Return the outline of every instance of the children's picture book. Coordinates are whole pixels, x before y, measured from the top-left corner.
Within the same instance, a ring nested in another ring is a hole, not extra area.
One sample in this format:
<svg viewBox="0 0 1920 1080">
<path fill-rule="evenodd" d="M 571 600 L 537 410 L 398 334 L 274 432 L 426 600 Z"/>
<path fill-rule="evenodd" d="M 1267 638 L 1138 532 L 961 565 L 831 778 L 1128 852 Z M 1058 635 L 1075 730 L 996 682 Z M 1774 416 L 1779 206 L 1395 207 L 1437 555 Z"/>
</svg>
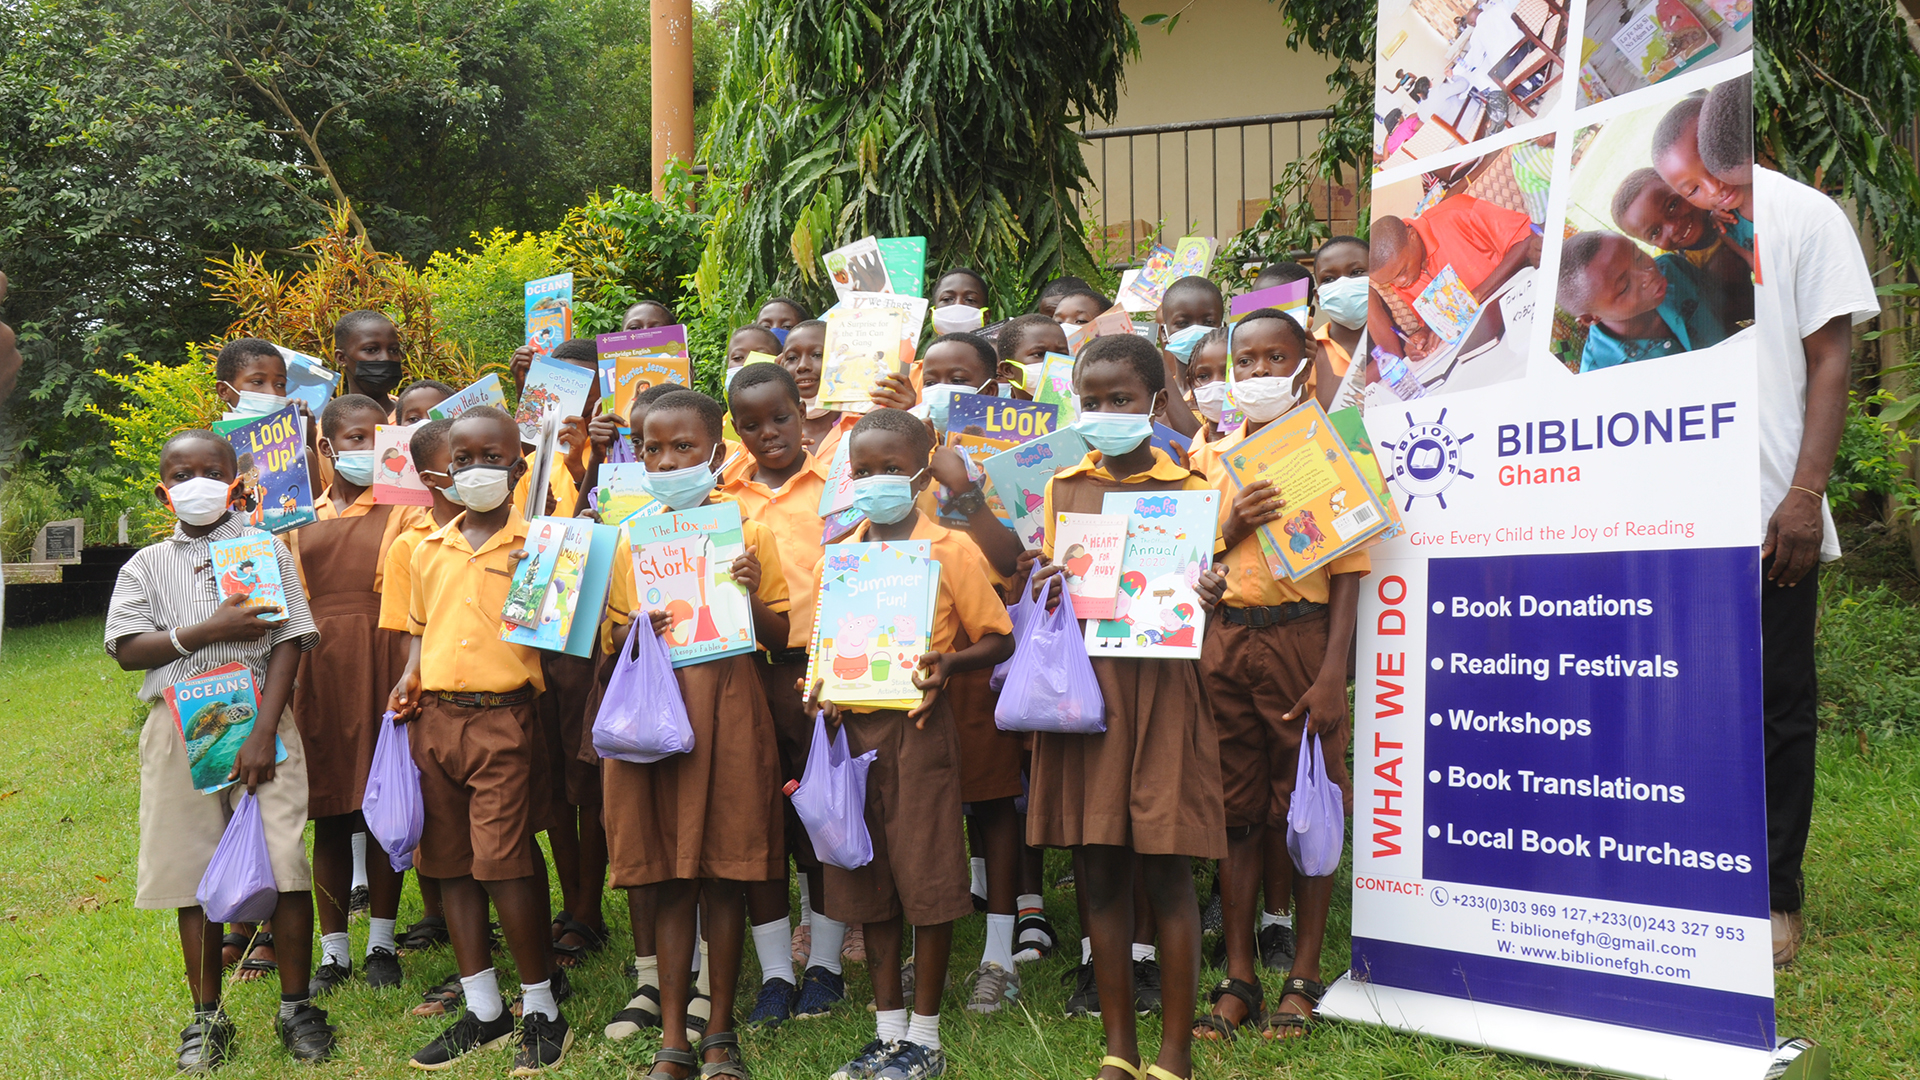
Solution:
<svg viewBox="0 0 1920 1080">
<path fill-rule="evenodd" d="M 838 444 L 830 464 L 818 511 L 823 519 L 852 507 L 853 493 L 850 460 L 850 439 L 842 437 Z"/>
<path fill-rule="evenodd" d="M 749 595 L 731 573 L 732 562 L 746 550 L 738 503 L 720 502 L 685 510 L 635 518 L 628 523 L 636 595 L 647 612 L 665 610 L 672 618 L 666 640 L 674 668 L 754 651 L 755 644 Z"/>
<path fill-rule="evenodd" d="M 1068 354 L 1076 356 L 1086 343 L 1097 337 L 1135 333 L 1135 327 L 1130 315 L 1117 303 L 1091 321 L 1067 332 Z"/>
<path fill-rule="evenodd" d="M 901 317 L 897 312 L 867 309 L 845 309 L 828 314 L 824 345 L 824 359 L 817 398 L 823 405 L 869 405 L 872 389 L 888 374 L 906 375 L 907 367 L 901 360 Z"/>
<path fill-rule="evenodd" d="M 410 441 L 415 429 L 414 425 L 377 425 L 375 431 L 374 447 L 375 467 L 372 489 L 374 502 L 399 505 L 432 506 L 432 494 L 419 476 L 411 460 Z"/>
<path fill-rule="evenodd" d="M 937 601 L 940 564 L 932 558 L 930 541 L 840 543 L 826 550 L 811 637 L 808 685 L 823 679 L 822 698 L 838 703 L 913 708 L 924 696 L 912 683 L 917 659 L 927 651 Z"/>
<path fill-rule="evenodd" d="M 1310 279 L 1300 278 L 1293 282 L 1245 293 L 1232 299 L 1229 306 L 1228 323 L 1236 323 L 1248 313 L 1266 307 L 1277 308 L 1290 315 L 1305 328 L 1308 324 L 1308 299 Z"/>
<path fill-rule="evenodd" d="M 486 405 L 506 410 L 506 401 L 499 374 L 488 374 L 427 411 L 431 419 L 454 419 L 469 408 Z"/>
<path fill-rule="evenodd" d="M 239 537 L 209 541 L 209 554 L 212 571 L 218 584 L 222 601 L 237 595 L 247 595 L 246 609 L 266 612 L 259 617 L 266 621 L 284 621 L 287 617 L 284 606 L 283 584 L 271 534 L 260 530 L 251 530 Z"/>
<path fill-rule="evenodd" d="M 528 373 L 515 418 L 521 429 L 522 441 L 531 445 L 538 439 L 541 420 L 548 417 L 563 418 L 581 415 L 595 376 L 594 372 L 567 362 L 541 358 L 534 361 Z"/>
<path fill-rule="evenodd" d="M 608 594 L 613 563 L 622 530 L 616 526 L 572 518 L 570 528 L 586 528 L 589 540 L 586 561 L 581 574 L 571 629 L 561 651 L 576 657 L 589 658 L 594 657 L 598 644 L 598 633 Z"/>
<path fill-rule="evenodd" d="M 523 548 L 527 555 L 515 563 L 501 611 L 502 625 L 500 637 L 506 639 L 512 627 L 534 627 L 538 625 L 548 586 L 553 578 L 561 549 L 568 537 L 567 520 L 536 515 L 530 522 Z"/>
<path fill-rule="evenodd" d="M 1452 344 L 1461 340 L 1474 322 L 1481 309 L 1481 304 L 1461 280 L 1452 265 L 1448 264 L 1435 274 L 1429 284 L 1414 301 L 1413 306 L 1428 327 L 1446 343 Z"/>
<path fill-rule="evenodd" d="M 1295 579 L 1355 549 L 1389 526 L 1387 514 L 1317 401 L 1310 400 L 1229 449 L 1224 456 L 1228 474 L 1239 489 L 1259 479 L 1269 480 L 1286 503 L 1281 521 L 1259 527 L 1275 578 Z"/>
<path fill-rule="evenodd" d="M 321 358 L 286 348 L 276 344 L 275 348 L 279 351 L 286 365 L 288 398 L 305 402 L 316 418 L 331 398 L 337 387 L 339 374 L 327 370 Z"/>
<path fill-rule="evenodd" d="M 901 364 L 911 364 L 917 353 L 917 346 L 928 316 L 929 302 L 924 298 L 897 293 L 872 293 L 849 293 L 832 311 L 861 310 L 895 311 L 900 315 Z"/>
<path fill-rule="evenodd" d="M 895 291 L 879 246 L 874 236 L 867 236 L 843 247 L 828 251 L 822 258 L 831 284 L 838 298 L 844 299 L 850 292 L 869 292 L 886 293 Z"/>
<path fill-rule="evenodd" d="M 1124 515 L 1059 512 L 1057 518 L 1054 541 L 1054 561 L 1064 568 L 1076 616 L 1086 619 L 1102 619 L 1112 617 L 1122 560 L 1125 551 L 1128 521 Z"/>
<path fill-rule="evenodd" d="M 1684 71 L 1717 50 L 1717 44 L 1697 16 L 1680 0 L 1652 0 L 1632 14 L 1612 35 L 1612 40 L 1629 66 L 1644 76 L 1649 83 L 1656 83 Z"/>
<path fill-rule="evenodd" d="M 653 328 L 596 335 L 598 366 L 603 374 L 602 396 L 612 403 L 612 412 L 624 418 L 629 415 L 633 398 L 645 389 L 668 382 L 687 387 L 692 386 L 691 369 L 684 325 Z"/>
<path fill-rule="evenodd" d="M 949 409 L 948 430 L 955 434 L 979 435 L 994 440 L 1024 442 L 1052 433 L 1059 428 L 1060 405 L 1048 402 L 1032 402 L 981 394 L 955 395 Z"/>
<path fill-rule="evenodd" d="M 856 529 L 866 519 L 856 508 L 848 507 L 822 518 L 822 532 L 820 542 L 823 546 L 837 543 Z"/>
<path fill-rule="evenodd" d="M 582 595 L 589 552 L 593 537 L 591 521 L 574 518 L 539 518 L 528 532 L 530 545 L 535 531 L 559 533 L 558 543 L 546 554 L 551 565 L 547 573 L 548 581 L 533 612 L 533 622 L 520 624 L 503 623 L 500 638 L 511 643 L 554 651 L 563 651 L 568 644 Z M 517 579 L 509 588 L 509 606 L 519 599 Z M 597 616 L 597 607 L 588 611 Z"/>
<path fill-rule="evenodd" d="M 1067 427 L 1078 420 L 1078 400 L 1073 387 L 1073 359 L 1069 356 L 1048 352 L 1037 373 L 1030 365 L 1028 389 L 1035 402 L 1054 405 L 1059 409 L 1056 427 Z"/>
<path fill-rule="evenodd" d="M 244 506 L 251 524 L 262 526 L 277 535 L 316 520 L 301 423 L 297 406 L 291 403 L 279 411 L 247 420 L 218 422 L 214 429 L 227 437 L 235 449 L 243 490 Z"/>
<path fill-rule="evenodd" d="M 1731 30 L 1738 31 L 1744 29 L 1751 21 L 1753 14 L 1753 0 L 1705 0 L 1708 6 Z"/>
<path fill-rule="evenodd" d="M 1085 625 L 1085 642 L 1089 655 L 1117 655 L 1160 658 L 1199 659 L 1206 623 L 1197 588 L 1201 576 L 1212 563 L 1219 492 L 1206 490 L 1143 493 L 1111 492 L 1103 498 L 1103 515 L 1124 516 L 1127 523 L 1125 550 L 1118 577 L 1118 587 L 1110 619 L 1089 619 Z"/>
<path fill-rule="evenodd" d="M 645 464 L 638 462 L 603 462 L 600 467 L 594 497 L 597 510 L 603 523 L 612 526 L 621 526 L 636 515 L 658 512 L 665 508 L 644 487 Z"/>
<path fill-rule="evenodd" d="M 1045 526 L 1044 506 L 1046 483 L 1058 472 L 1079 463 L 1086 455 L 1086 444 L 1072 428 L 1062 428 L 987 457 L 983 464 L 997 497 L 1009 513 L 1009 523 L 1026 550 L 1038 550 L 1043 546 Z"/>
<path fill-rule="evenodd" d="M 1149 444 L 1165 453 L 1176 462 L 1184 463 L 1191 447 L 1191 438 L 1164 424 L 1154 422 Z"/>
<path fill-rule="evenodd" d="M 1389 522 L 1388 527 L 1360 546 L 1367 547 L 1401 535 L 1406 530 L 1394 500 L 1388 488 L 1384 473 L 1358 408 L 1350 406 L 1329 413 L 1329 421 L 1361 474 L 1378 501 Z"/>
<path fill-rule="evenodd" d="M 525 317 L 525 343 L 534 347 L 536 359 L 549 355 L 555 347 L 572 336 L 572 298 L 574 280 L 571 271 L 526 282 L 524 287 Z"/>
<path fill-rule="evenodd" d="M 1189 276 L 1207 276 L 1218 247 L 1216 238 L 1205 236 L 1187 236 L 1179 239 L 1174 246 L 1173 253 L 1167 273 L 1170 283 Z"/>
<path fill-rule="evenodd" d="M 1134 301 L 1134 305 L 1143 311 L 1157 309 L 1167 288 L 1175 278 L 1171 273 L 1174 257 L 1174 250 L 1166 245 L 1155 244 L 1148 253 L 1143 265 L 1131 279 L 1123 284 L 1121 292 Z"/>
<path fill-rule="evenodd" d="M 925 297 L 925 269 L 927 238 L 923 236 L 885 237 L 877 239 L 876 244 L 893 293 L 912 297 Z"/>
<path fill-rule="evenodd" d="M 186 745 L 191 783 L 200 794 L 212 794 L 238 781 L 228 779 L 241 748 L 253 730 L 259 707 L 252 671 L 245 663 L 233 662 L 185 679 L 164 690 L 162 695 L 175 714 Z M 286 750 L 276 736 L 276 762 L 286 761 Z"/>
</svg>

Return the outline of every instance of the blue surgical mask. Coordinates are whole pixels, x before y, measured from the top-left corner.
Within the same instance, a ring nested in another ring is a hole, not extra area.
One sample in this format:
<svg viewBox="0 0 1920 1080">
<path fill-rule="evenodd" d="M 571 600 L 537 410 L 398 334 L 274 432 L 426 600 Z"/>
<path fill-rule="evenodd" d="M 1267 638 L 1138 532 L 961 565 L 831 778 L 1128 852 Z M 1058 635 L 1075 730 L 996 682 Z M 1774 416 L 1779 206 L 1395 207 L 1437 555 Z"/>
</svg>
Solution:
<svg viewBox="0 0 1920 1080">
<path fill-rule="evenodd" d="M 1335 279 L 1318 286 L 1319 310 L 1331 320 L 1349 329 L 1358 329 L 1366 324 L 1368 309 L 1368 279 L 1364 276 L 1348 276 Z"/>
<path fill-rule="evenodd" d="M 1165 347 L 1166 351 L 1173 353 L 1183 363 L 1190 363 L 1192 352 L 1201 340 L 1216 328 L 1198 324 L 1194 324 L 1183 328 L 1168 335 Z"/>
<path fill-rule="evenodd" d="M 1083 412 L 1072 427 L 1089 445 L 1107 458 L 1132 452 L 1152 435 L 1152 417 L 1149 413 Z"/>
<path fill-rule="evenodd" d="M 770 331 L 778 340 L 782 346 L 784 346 L 791 328 L 779 327 L 770 327 Z"/>
<path fill-rule="evenodd" d="M 880 474 L 852 480 L 851 486 L 853 493 L 852 507 L 873 523 L 887 525 L 898 523 L 914 509 L 915 497 L 913 485 L 921 473 L 910 477 Z"/>
<path fill-rule="evenodd" d="M 237 401 L 223 418 L 227 419 L 250 418 L 268 415 L 285 408 L 291 399 L 285 397 L 235 389 Z"/>
<path fill-rule="evenodd" d="M 334 458 L 334 467 L 337 473 L 351 484 L 363 488 L 369 486 L 373 479 L 375 463 L 374 453 L 371 449 L 361 450 L 337 451 Z"/>
<path fill-rule="evenodd" d="M 706 500 L 718 480 L 717 474 L 712 467 L 710 458 L 708 463 L 675 470 L 643 472 L 642 488 L 672 510 L 679 511 L 698 506 Z"/>
</svg>

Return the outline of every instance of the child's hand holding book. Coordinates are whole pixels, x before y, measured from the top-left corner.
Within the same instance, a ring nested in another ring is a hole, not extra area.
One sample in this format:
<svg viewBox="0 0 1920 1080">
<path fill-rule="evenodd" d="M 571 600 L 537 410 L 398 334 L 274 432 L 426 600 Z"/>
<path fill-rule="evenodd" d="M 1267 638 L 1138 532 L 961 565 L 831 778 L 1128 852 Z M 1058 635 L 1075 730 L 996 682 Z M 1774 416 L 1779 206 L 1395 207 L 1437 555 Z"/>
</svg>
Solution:
<svg viewBox="0 0 1920 1080">
<path fill-rule="evenodd" d="M 279 608 L 246 608 L 250 593 L 235 593 L 222 602 L 210 617 L 182 634 L 190 632 L 196 637 L 205 637 L 202 646 L 220 642 L 248 642 L 261 640 L 272 627 L 272 623 L 266 620 L 265 616 L 278 612 Z"/>
<path fill-rule="evenodd" d="M 1287 504 L 1270 480 L 1256 480 L 1242 488 L 1234 497 L 1223 537 L 1229 551 L 1253 534 L 1257 529 L 1278 519 Z"/>
</svg>

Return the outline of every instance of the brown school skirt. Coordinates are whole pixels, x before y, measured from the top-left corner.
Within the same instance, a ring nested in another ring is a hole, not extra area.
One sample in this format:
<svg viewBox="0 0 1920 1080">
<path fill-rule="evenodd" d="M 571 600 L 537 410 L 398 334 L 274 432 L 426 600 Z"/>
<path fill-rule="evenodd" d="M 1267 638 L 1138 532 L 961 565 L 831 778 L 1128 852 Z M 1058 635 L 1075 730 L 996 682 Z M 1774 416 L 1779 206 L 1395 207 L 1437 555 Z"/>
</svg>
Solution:
<svg viewBox="0 0 1920 1080">
<path fill-rule="evenodd" d="M 803 697 L 798 687 L 806 672 L 807 661 L 776 664 L 766 663 L 764 654 L 756 653 L 756 664 L 771 711 L 775 727 L 781 786 L 803 777 L 812 741 L 813 717 L 805 711 Z M 799 867 L 807 871 L 819 866 L 810 838 L 788 799 L 783 796 L 781 800 L 787 850 Z"/>
<path fill-rule="evenodd" d="M 316 648 L 301 653 L 291 705 L 307 753 L 309 818 L 316 819 L 352 813 L 360 809 L 379 727 L 390 693 L 405 668 L 410 644 L 408 634 L 377 628 L 380 594 L 368 592 L 320 595 L 310 598 L 310 609 L 320 637 Z"/>
<path fill-rule="evenodd" d="M 542 724 L 546 729 L 550 757 L 550 800 L 552 820 L 563 823 L 570 816 L 570 807 L 598 805 L 599 797 L 599 769 L 579 760 L 580 741 L 589 738 L 590 720 L 587 713 L 590 701 L 596 705 L 600 697 L 595 660 L 546 650 L 541 656 L 546 689 L 539 697 Z"/>
<path fill-rule="evenodd" d="M 647 765 L 608 759 L 602 760 L 603 814 L 614 887 L 625 888 L 676 879 L 775 880 L 783 877 L 785 855 L 781 832 L 781 782 L 774 726 L 753 654 L 739 654 L 675 670 L 694 736 L 693 750 Z"/>
<path fill-rule="evenodd" d="M 1254 628 L 1218 621 L 1208 625 L 1200 667 L 1218 728 L 1226 819 L 1230 828 L 1258 824 L 1279 828 L 1285 824 L 1307 717 L 1288 722 L 1282 718 L 1311 686 L 1327 649 L 1329 619 L 1324 611 L 1283 624 Z M 1352 787 L 1345 760 L 1351 727 L 1343 723 L 1338 731 L 1322 736 L 1321 744 L 1328 776 L 1341 786 L 1348 814 L 1352 808 Z"/>
<path fill-rule="evenodd" d="M 945 691 L 955 719 L 960 745 L 961 786 L 962 801 L 968 803 L 1017 797 L 1022 793 L 1021 770 L 1024 753 L 1020 734 L 1001 731 L 993 720 L 999 694 L 988 687 L 992 668 L 983 668 L 951 676 Z"/>
<path fill-rule="evenodd" d="M 860 924 L 903 916 L 908 925 L 929 926 L 951 922 L 971 913 L 967 855 L 961 818 L 959 739 L 945 695 L 938 698 L 922 729 L 899 710 L 842 714 L 851 754 L 880 751 L 867 774 L 866 822 L 874 851 L 874 861 L 854 872 L 824 866 L 824 914 L 838 921 Z"/>
<path fill-rule="evenodd" d="M 1069 847 L 1093 844 L 1127 847 L 1138 853 L 1224 858 L 1226 849 L 1219 740 L 1195 661 L 1094 657 L 1091 663 L 1105 701 L 1106 733 L 1094 735 L 1036 733 L 1032 752 L 1028 808 L 1028 842 L 1034 846 Z"/>
<path fill-rule="evenodd" d="M 484 882 L 529 877 L 535 874 L 533 809 L 537 726 L 533 701 L 498 707 L 455 706 L 428 691 L 410 733 L 412 756 L 421 773 L 425 826 L 415 862 L 420 875 L 435 878 L 473 877 Z"/>
</svg>

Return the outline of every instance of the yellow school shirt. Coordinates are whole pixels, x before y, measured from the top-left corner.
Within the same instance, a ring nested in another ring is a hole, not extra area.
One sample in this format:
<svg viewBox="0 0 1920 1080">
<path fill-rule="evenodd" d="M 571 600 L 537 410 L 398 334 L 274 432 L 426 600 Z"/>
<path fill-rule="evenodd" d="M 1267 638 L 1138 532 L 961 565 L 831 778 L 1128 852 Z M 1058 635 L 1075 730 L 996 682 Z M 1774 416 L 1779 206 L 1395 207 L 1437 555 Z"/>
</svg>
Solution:
<svg viewBox="0 0 1920 1080">
<path fill-rule="evenodd" d="M 509 692 L 531 683 L 536 691 L 545 689 L 538 649 L 500 640 L 500 617 L 515 564 L 510 554 L 524 549 L 529 524 L 517 513 L 510 513 L 507 522 L 475 551 L 460 530 L 466 516 L 464 512 L 417 543 L 412 560 L 408 631 L 421 638 L 421 688 L 426 691 L 471 692 Z"/>
<path fill-rule="evenodd" d="M 572 517 L 575 513 L 574 507 L 578 496 L 578 487 L 566 463 L 566 456 L 564 452 L 556 450 L 553 455 L 552 469 L 549 481 L 549 490 L 555 498 L 556 504 L 553 516 Z M 524 514 L 526 502 L 529 497 L 534 464 L 529 453 L 527 462 L 528 468 L 516 485 L 511 496 L 515 517 Z M 539 513 L 534 516 L 546 516 L 542 507 Z"/>
<path fill-rule="evenodd" d="M 1348 572 L 1370 573 L 1370 556 L 1364 551 L 1347 554 L 1297 579 L 1276 579 L 1268 568 L 1256 531 L 1226 553 L 1227 586 L 1223 604 L 1237 608 L 1273 606 L 1304 600 L 1323 605 L 1329 601 L 1331 576 Z M 1231 502 L 1239 490 L 1228 474 L 1224 462 L 1227 451 L 1247 437 L 1244 424 L 1240 429 L 1202 447 L 1195 447 L 1191 460 L 1194 468 L 1205 472 L 1209 481 L 1220 493 L 1221 532 L 1232 515 Z"/>
<path fill-rule="evenodd" d="M 743 539 L 746 546 L 754 548 L 761 567 L 761 583 L 755 594 L 771 612 L 788 612 L 791 593 L 782 565 L 779 541 L 772 530 L 760 522 L 746 519 L 743 512 Z M 629 534 L 622 528 L 614 555 L 606 610 L 601 629 L 601 650 L 611 653 L 613 628 L 630 623 L 632 614 L 640 605 L 635 584 Z"/>
<path fill-rule="evenodd" d="M 779 547 L 781 568 L 787 581 L 790 597 L 801 595 L 810 587 L 810 568 L 822 558 L 822 520 L 817 510 L 828 479 L 827 465 L 821 458 L 809 455 L 803 467 L 775 491 L 753 477 L 759 465 L 749 453 L 732 464 L 721 477 L 720 494 L 738 503 L 743 518 L 764 525 L 775 535 Z M 767 554 L 761 553 L 763 566 L 767 565 Z"/>
<path fill-rule="evenodd" d="M 376 590 L 382 590 L 387 559 L 396 539 L 420 520 L 432 521 L 428 508 L 397 504 L 389 515 L 384 529 L 380 547 L 381 554 L 374 571 L 374 586 Z M 316 521 L 321 521 L 367 516 L 377 504 L 370 486 L 343 510 L 337 509 L 331 496 L 324 493 L 314 501 Z"/>
<path fill-rule="evenodd" d="M 377 626 L 382 629 L 403 632 L 408 632 L 408 610 L 411 598 L 412 557 L 420 542 L 439 528 L 427 508 L 424 513 L 414 518 L 393 540 L 387 550 L 381 594 L 382 598 Z"/>
</svg>

